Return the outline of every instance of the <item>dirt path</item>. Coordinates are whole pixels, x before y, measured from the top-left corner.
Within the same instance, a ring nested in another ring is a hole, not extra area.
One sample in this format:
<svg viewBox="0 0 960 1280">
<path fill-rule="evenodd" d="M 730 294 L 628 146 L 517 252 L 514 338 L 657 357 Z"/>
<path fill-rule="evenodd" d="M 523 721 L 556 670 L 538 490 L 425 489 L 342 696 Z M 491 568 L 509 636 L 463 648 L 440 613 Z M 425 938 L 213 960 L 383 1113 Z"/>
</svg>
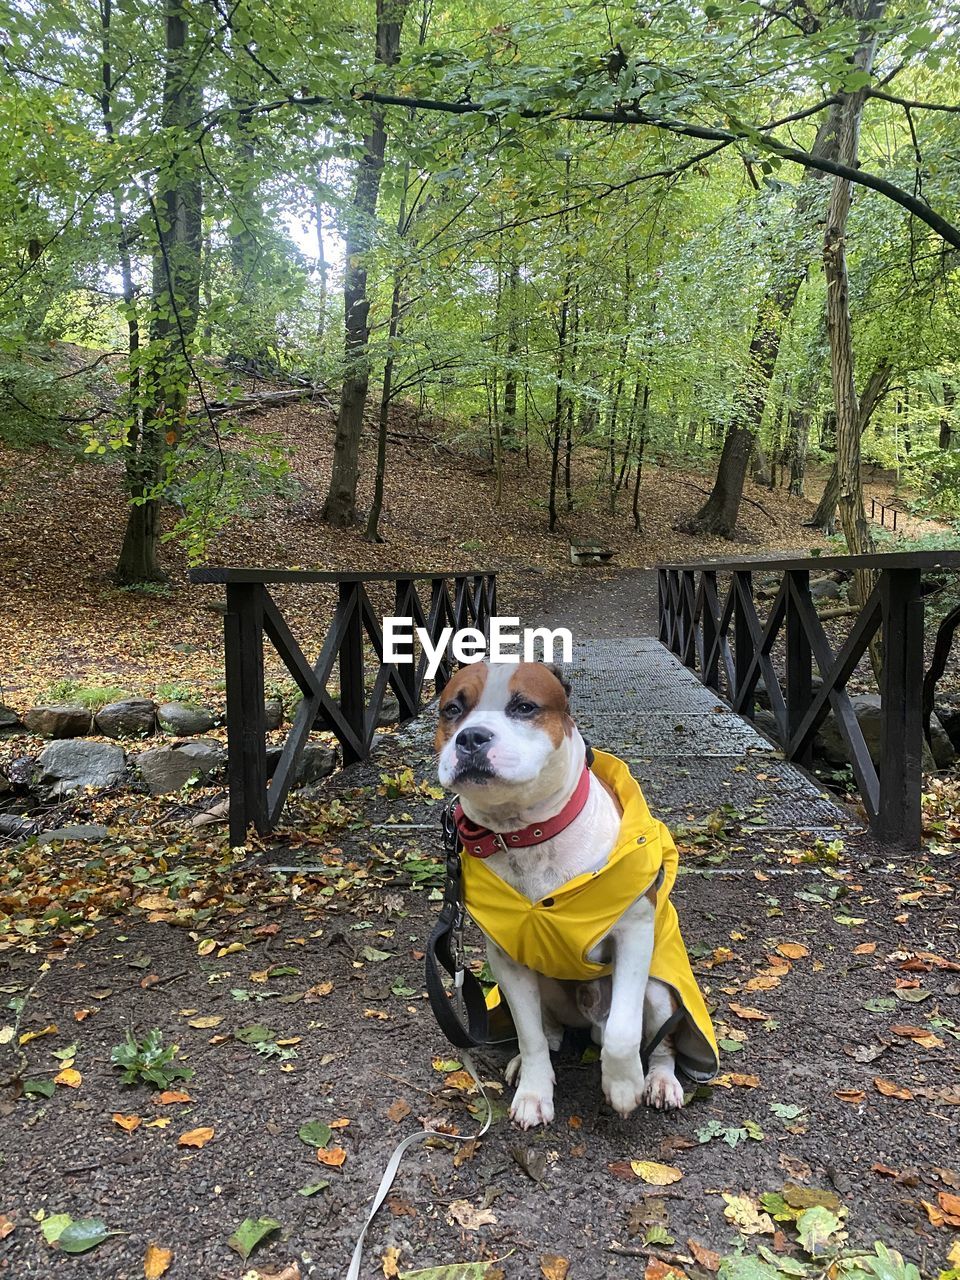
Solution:
<svg viewBox="0 0 960 1280">
<path fill-rule="evenodd" d="M 423 998 L 422 947 L 436 910 L 438 800 L 427 718 L 386 741 L 374 760 L 333 778 L 320 799 L 295 806 L 259 860 L 281 874 L 233 874 L 221 837 L 196 862 L 183 859 L 180 842 L 149 839 L 80 855 L 81 868 L 100 856 L 116 875 L 132 859 L 139 868 L 135 902 L 118 916 L 0 951 L 0 978 L 14 1035 L 0 1050 L 1 1213 L 16 1225 L 0 1242 L 0 1276 L 135 1280 L 150 1242 L 173 1251 L 172 1279 L 239 1280 L 248 1266 L 329 1280 L 342 1277 L 367 1205 L 394 1144 L 424 1124 L 472 1133 L 475 1104 Z M 930 1222 L 957 1193 L 960 1086 L 958 915 L 949 848 L 898 861 L 853 831 L 831 832 L 808 821 L 812 796 L 794 800 L 795 828 L 778 828 L 765 808 L 779 791 L 774 759 L 731 751 L 710 765 L 698 731 L 699 755 L 662 751 L 656 771 L 657 802 L 678 832 L 683 870 L 676 893 L 682 927 L 722 1042 L 722 1077 L 675 1114 L 640 1111 L 624 1123 L 602 1106 L 598 1063 L 571 1039 L 557 1058 L 557 1120 L 550 1129 L 522 1135 L 505 1118 L 502 1050 L 479 1055 L 498 1113 L 488 1138 L 466 1150 L 442 1143 L 414 1148 L 369 1236 L 363 1280 L 453 1262 L 496 1260 L 483 1274 L 517 1280 L 564 1274 L 552 1255 L 569 1261 L 569 1280 L 638 1276 L 659 1255 L 701 1280 L 724 1258 L 746 1251 L 754 1280 L 821 1275 L 793 1220 L 805 1206 L 820 1205 L 821 1252 L 883 1240 L 932 1275 L 945 1266 L 952 1230 Z M 606 626 L 625 653 L 624 619 L 651 618 L 646 581 L 628 575 L 590 588 L 552 609 L 594 641 L 593 664 L 580 665 L 582 711 L 600 745 L 629 745 L 621 716 L 650 717 L 657 710 L 613 681 L 607 699 L 595 678 Z M 173 1102 L 148 1085 L 124 1086 L 109 1057 L 128 1029 L 139 1038 L 156 1026 L 195 1075 L 171 1085 L 190 1097 Z M 34 1219 L 39 1212 L 98 1218 L 118 1233 L 81 1258 L 50 1249 Z M 241 1221 L 265 1216 L 280 1224 L 245 1265 L 226 1243 Z M 54 1086 L 52 1097 L 16 1095 L 18 1079 L 51 1080 L 71 1056 L 81 1079 Z M 662 1188 L 643 1181 L 630 1161 L 654 1161 L 673 1170 Z M 311 1119 L 331 1127 L 320 1161 L 317 1134 L 297 1135 Z M 721 1280 L 748 1274 L 725 1262 Z"/>
</svg>

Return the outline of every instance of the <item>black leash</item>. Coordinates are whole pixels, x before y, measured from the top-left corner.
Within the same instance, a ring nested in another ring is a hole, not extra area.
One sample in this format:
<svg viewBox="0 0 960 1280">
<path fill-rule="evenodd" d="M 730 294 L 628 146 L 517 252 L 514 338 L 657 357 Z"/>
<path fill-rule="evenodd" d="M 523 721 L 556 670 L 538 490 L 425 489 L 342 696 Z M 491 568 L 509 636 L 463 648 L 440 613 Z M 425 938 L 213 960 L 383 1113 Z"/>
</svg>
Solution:
<svg viewBox="0 0 960 1280">
<path fill-rule="evenodd" d="M 488 1011 L 482 985 L 465 964 L 463 937 L 466 915 L 463 899 L 460 842 L 454 818 L 455 799 L 444 807 L 441 816 L 443 846 L 445 857 L 445 880 L 439 917 L 428 941 L 425 956 L 425 973 L 427 992 L 434 1015 L 447 1040 L 458 1049 L 466 1050 L 491 1043 Z M 684 1007 L 680 1005 L 641 1048 L 640 1056 L 644 1074 L 648 1072 L 652 1054 L 665 1038 L 675 1030 L 685 1016 Z M 454 999 L 449 995 L 441 974 L 442 967 L 454 982 Z M 468 1019 L 466 1026 L 457 1012 L 455 1001 L 460 996 Z M 592 751 L 588 748 L 588 764 L 592 764 Z"/>
</svg>

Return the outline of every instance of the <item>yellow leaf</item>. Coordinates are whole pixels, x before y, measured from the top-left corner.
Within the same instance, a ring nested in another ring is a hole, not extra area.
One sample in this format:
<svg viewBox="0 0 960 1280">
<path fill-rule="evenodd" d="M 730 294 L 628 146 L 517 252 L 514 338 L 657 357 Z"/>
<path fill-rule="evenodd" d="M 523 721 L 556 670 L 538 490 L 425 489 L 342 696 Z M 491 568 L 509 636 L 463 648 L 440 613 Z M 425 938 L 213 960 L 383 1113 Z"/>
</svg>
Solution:
<svg viewBox="0 0 960 1280">
<path fill-rule="evenodd" d="M 120 1113 L 113 1113 L 112 1120 L 125 1131 L 130 1133 L 137 1129 L 142 1123 L 142 1118 L 138 1115 L 133 1114 L 127 1115 Z"/>
<path fill-rule="evenodd" d="M 264 969 L 266 970 L 251 972 L 249 975 L 249 980 L 259 984 L 266 983 L 269 977 L 269 969 Z"/>
<path fill-rule="evenodd" d="M 158 1280 L 170 1267 L 173 1257 L 172 1250 L 162 1248 L 156 1244 L 150 1243 L 147 1248 L 144 1260 L 144 1272 L 145 1280 Z"/>
<path fill-rule="evenodd" d="M 145 1127 L 154 1128 L 165 1128 L 171 1124 L 171 1117 L 159 1117 L 145 1123 Z"/>
<path fill-rule="evenodd" d="M 217 952 L 217 958 L 222 958 L 241 951 L 246 950 L 245 945 L 239 942 L 235 942 L 220 948 Z"/>
<path fill-rule="evenodd" d="M 444 1077 L 444 1085 L 464 1092 L 469 1092 L 475 1089 L 475 1083 L 473 1078 L 467 1070 L 461 1070 L 450 1073 Z"/>
<path fill-rule="evenodd" d="M 755 1075 L 736 1073 L 727 1073 L 715 1079 L 712 1083 L 721 1087 L 728 1088 L 736 1087 L 755 1088 L 759 1086 L 760 1082 L 760 1078 Z"/>
<path fill-rule="evenodd" d="M 780 977 L 769 974 L 761 974 L 749 980 L 745 985 L 745 989 L 753 991 L 756 990 L 770 990 L 775 988 L 780 985 Z"/>
<path fill-rule="evenodd" d="M 74 1010 L 74 1019 L 78 1022 L 82 1022 L 94 1012 L 94 1010 L 86 1008 Z"/>
<path fill-rule="evenodd" d="M 73 1068 L 66 1068 L 58 1073 L 54 1078 L 55 1084 L 61 1085 L 72 1088 L 78 1088 L 82 1081 L 82 1077 L 80 1072 Z"/>
<path fill-rule="evenodd" d="M 136 901 L 136 905 L 141 908 L 150 911 L 168 911 L 174 909 L 175 903 L 165 895 L 161 894 L 146 894 Z"/>
<path fill-rule="evenodd" d="M 960 1269 L 960 1239 L 956 1239 L 947 1254 L 946 1260 L 952 1267 Z"/>
<path fill-rule="evenodd" d="M 207 1144 L 214 1135 L 214 1127 L 201 1127 L 186 1132 L 178 1138 L 178 1145 L 190 1147 L 201 1148 Z"/>
<path fill-rule="evenodd" d="M 198 944 L 197 953 L 201 957 L 209 955 L 215 950 L 216 944 L 214 940 L 210 939 L 205 939 Z"/>
<path fill-rule="evenodd" d="M 729 1007 L 731 1012 L 742 1019 L 747 1020 L 766 1020 L 768 1015 L 755 1008 L 743 1006 L 732 1002 Z"/>
<path fill-rule="evenodd" d="M 56 1024 L 50 1024 L 41 1030 L 25 1032 L 19 1038 L 19 1044 L 22 1046 L 38 1038 L 49 1035 L 58 1033 L 58 1028 Z"/>
<path fill-rule="evenodd" d="M 188 1024 L 191 1028 L 200 1029 L 211 1029 L 220 1025 L 223 1020 L 223 1016 L 204 1016 L 191 1019 Z"/>
<path fill-rule="evenodd" d="M 562 1256 L 548 1253 L 540 1256 L 540 1271 L 545 1280 L 565 1280 L 569 1269 L 569 1260 Z"/>
<path fill-rule="evenodd" d="M 390 1246 L 382 1257 L 382 1274 L 390 1280 L 395 1280 L 399 1275 L 398 1260 L 401 1253 L 397 1247 Z"/>
<path fill-rule="evenodd" d="M 875 954 L 877 947 L 877 942 L 868 942 L 857 945 L 853 950 L 853 954 L 864 955 Z"/>
<path fill-rule="evenodd" d="M 804 944 L 793 942 L 784 942 L 777 945 L 776 951 L 789 959 L 800 959 L 809 956 L 809 950 Z"/>
<path fill-rule="evenodd" d="M 680 1180 L 683 1175 L 680 1169 L 671 1166 L 651 1161 L 631 1160 L 630 1165 L 634 1173 L 646 1183 L 657 1186 L 665 1186 Z"/>
<path fill-rule="evenodd" d="M 302 1036 L 295 1036 L 278 1039 L 275 1043 L 282 1047 L 293 1046 L 300 1043 L 302 1040 Z"/>
<path fill-rule="evenodd" d="M 894 1082 L 881 1078 L 875 1078 L 874 1081 L 875 1086 L 880 1093 L 888 1097 L 893 1097 L 904 1100 L 911 1100 L 913 1095 L 910 1089 L 904 1086 L 899 1086 Z"/>
<path fill-rule="evenodd" d="M 155 1097 L 155 1101 L 161 1105 L 165 1105 L 181 1103 L 188 1103 L 193 1101 L 192 1097 L 186 1091 L 178 1090 L 165 1090 Z"/>
<path fill-rule="evenodd" d="M 342 1129 L 348 1127 L 351 1123 L 350 1118 L 341 1117 L 330 1121 L 328 1127 L 332 1129 Z M 277 1043 L 282 1043 L 278 1041 Z"/>
</svg>

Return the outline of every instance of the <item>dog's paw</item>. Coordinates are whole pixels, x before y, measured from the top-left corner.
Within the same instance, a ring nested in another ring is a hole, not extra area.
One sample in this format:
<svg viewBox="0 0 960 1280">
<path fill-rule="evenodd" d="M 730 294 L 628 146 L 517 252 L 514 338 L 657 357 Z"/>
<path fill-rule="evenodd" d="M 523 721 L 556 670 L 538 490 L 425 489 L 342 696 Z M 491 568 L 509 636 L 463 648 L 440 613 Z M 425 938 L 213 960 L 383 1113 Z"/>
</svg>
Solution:
<svg viewBox="0 0 960 1280">
<path fill-rule="evenodd" d="M 605 1098 L 614 1111 L 623 1118 L 627 1117 L 639 1106 L 644 1094 L 644 1075 L 638 1058 L 635 1066 L 620 1064 L 616 1070 L 605 1070 L 602 1077 L 602 1087 Z"/>
<path fill-rule="evenodd" d="M 515 1084 L 519 1076 L 522 1063 L 522 1058 L 520 1054 L 516 1054 L 507 1065 L 504 1072 L 506 1083 L 511 1086 Z"/>
<path fill-rule="evenodd" d="M 510 1117 L 517 1126 L 525 1130 L 541 1125 L 548 1125 L 554 1120 L 554 1109 L 552 1095 L 552 1090 L 544 1094 L 525 1088 L 521 1085 L 514 1097 L 510 1110 Z"/>
<path fill-rule="evenodd" d="M 643 1090 L 642 1101 L 648 1106 L 662 1110 L 669 1110 L 681 1108 L 684 1102 L 683 1090 L 672 1069 L 665 1069 L 661 1067 L 654 1067 L 650 1072 Z"/>
</svg>

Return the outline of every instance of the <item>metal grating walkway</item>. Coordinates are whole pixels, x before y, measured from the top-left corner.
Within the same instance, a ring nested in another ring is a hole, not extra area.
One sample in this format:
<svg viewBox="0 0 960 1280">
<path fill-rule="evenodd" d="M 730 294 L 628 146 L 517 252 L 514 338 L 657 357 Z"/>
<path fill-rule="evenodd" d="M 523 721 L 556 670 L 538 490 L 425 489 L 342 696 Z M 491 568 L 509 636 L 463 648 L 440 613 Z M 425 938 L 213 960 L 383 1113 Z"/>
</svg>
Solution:
<svg viewBox="0 0 960 1280">
<path fill-rule="evenodd" d="M 744 826 L 756 832 L 821 832 L 828 835 L 860 828 L 853 814 L 835 802 L 801 771 L 784 761 L 781 754 L 747 722 L 720 701 L 677 658 L 651 637 L 581 641 L 567 670 L 573 687 L 571 703 L 577 722 L 588 741 L 627 760 L 643 787 L 651 808 L 669 824 L 701 822 L 716 810 L 724 809 Z"/>
</svg>

